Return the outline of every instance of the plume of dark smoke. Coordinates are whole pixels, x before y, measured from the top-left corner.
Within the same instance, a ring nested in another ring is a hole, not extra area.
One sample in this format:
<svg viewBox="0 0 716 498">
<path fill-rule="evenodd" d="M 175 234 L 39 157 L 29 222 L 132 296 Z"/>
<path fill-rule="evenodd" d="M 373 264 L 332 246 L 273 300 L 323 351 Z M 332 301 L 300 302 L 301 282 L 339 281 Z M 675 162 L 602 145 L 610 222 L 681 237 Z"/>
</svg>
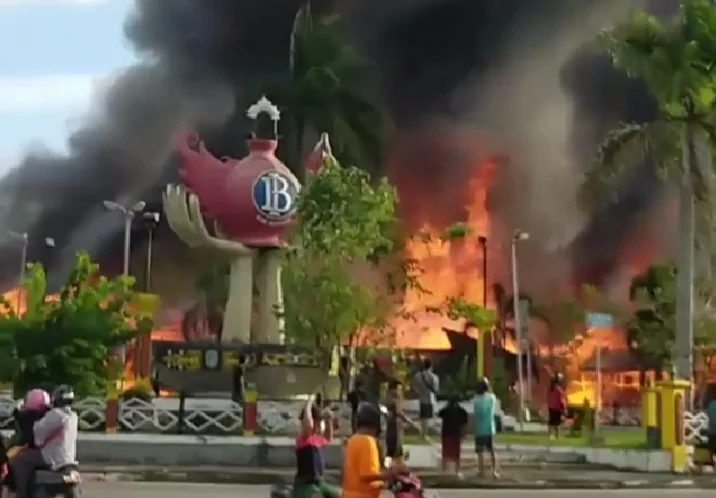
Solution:
<svg viewBox="0 0 716 498">
<path fill-rule="evenodd" d="M 16 230 L 29 230 L 36 238 L 54 236 L 65 259 L 74 249 L 110 238 L 121 221 L 99 209 L 102 199 L 130 200 L 152 196 L 171 173 L 169 139 L 180 126 L 226 125 L 210 137 L 217 138 L 216 154 L 230 154 L 242 135 L 240 113 L 232 113 L 231 97 L 240 99 L 246 87 L 281 76 L 287 66 L 289 37 L 295 13 L 304 0 L 273 3 L 264 0 L 136 0 L 135 8 L 126 25 L 126 35 L 147 62 L 126 72 L 112 84 L 103 104 L 82 129 L 69 138 L 70 154 L 66 157 L 30 156 L 0 183 L 0 188 L 14 198 L 4 224 Z M 563 145 L 565 161 L 573 171 L 526 162 L 546 175 L 580 173 L 606 130 L 620 120 L 648 117 L 652 107 L 641 88 L 613 71 L 605 58 L 586 53 L 576 40 L 560 43 L 559 34 L 609 0 L 391 0 L 323 0 L 319 8 L 339 10 L 347 30 L 375 61 L 381 78 L 383 97 L 399 129 L 409 132 L 412 127 L 427 127 L 433 120 L 463 122 L 488 128 L 486 136 L 501 141 L 510 140 L 508 129 L 522 126 L 515 108 L 496 125 L 479 98 L 498 82 L 506 88 L 501 98 L 509 99 L 510 78 L 530 78 L 528 68 L 540 69 L 533 57 L 549 55 L 549 47 L 559 48 L 561 60 L 549 59 L 564 106 L 556 110 L 572 130 Z M 572 246 L 579 268 L 599 253 L 616 253 L 636 214 L 648 207 L 656 187 L 647 171 L 624 188 L 625 196 L 611 211 L 589 214 Z M 443 185 L 464 179 L 465 173 L 440 160 L 420 167 L 427 190 L 440 178 Z M 510 222 L 520 219 L 522 210 L 505 207 L 518 202 L 513 188 L 502 188 L 497 210 Z M 534 182 L 537 174 L 518 165 L 509 175 L 507 183 Z M 599 273 L 610 273 L 615 261 L 600 260 Z M 646 0 L 620 0 L 626 8 L 645 5 Z M 662 9 L 670 2 L 659 0 L 649 6 Z M 549 34 L 543 39 L 529 34 Z"/>
</svg>

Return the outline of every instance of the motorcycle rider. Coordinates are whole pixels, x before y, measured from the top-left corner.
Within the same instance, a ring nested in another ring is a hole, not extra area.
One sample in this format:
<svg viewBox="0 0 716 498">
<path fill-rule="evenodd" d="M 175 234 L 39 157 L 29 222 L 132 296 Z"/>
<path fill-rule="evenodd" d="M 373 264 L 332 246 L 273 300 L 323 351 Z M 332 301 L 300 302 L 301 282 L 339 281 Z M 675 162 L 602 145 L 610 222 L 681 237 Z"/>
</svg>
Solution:
<svg viewBox="0 0 716 498">
<path fill-rule="evenodd" d="M 36 448 L 33 428 L 35 422 L 41 419 L 51 407 L 51 397 L 44 389 L 32 389 L 26 395 L 21 403 L 17 406 L 13 412 L 13 417 L 16 424 L 16 432 L 10 440 L 8 447 L 19 446 L 25 446 L 32 448 Z"/>
<path fill-rule="evenodd" d="M 384 482 L 390 479 L 393 472 L 389 469 L 382 471 L 377 438 L 380 432 L 381 424 L 381 411 L 377 405 L 367 402 L 361 402 L 358 407 L 356 414 L 356 432 L 349 438 L 344 451 L 344 459 L 342 477 L 342 498 L 379 498 Z"/>
<path fill-rule="evenodd" d="M 13 411 L 13 416 L 15 423 L 15 432 L 7 443 L 3 454 L 2 465 L 9 464 L 8 467 L 18 454 L 28 448 L 36 448 L 33 427 L 35 422 L 44 416 L 51 406 L 51 399 L 49 394 L 45 391 L 41 389 L 31 389 Z M 3 484 L 9 488 L 12 492 L 16 491 L 15 479 L 12 472 L 5 473 L 6 467 L 3 471 Z"/>
<path fill-rule="evenodd" d="M 76 463 L 76 445 L 78 433 L 78 415 L 71 409 L 75 397 L 72 388 L 66 385 L 61 385 L 54 390 L 51 398 L 52 407 L 43 418 L 34 423 L 33 432 L 36 448 L 29 448 L 21 453 L 10 462 L 17 490 L 17 498 L 29 498 L 30 492 L 30 486 L 34 473 L 37 469 L 46 468 L 56 470 L 68 465 Z"/>
</svg>

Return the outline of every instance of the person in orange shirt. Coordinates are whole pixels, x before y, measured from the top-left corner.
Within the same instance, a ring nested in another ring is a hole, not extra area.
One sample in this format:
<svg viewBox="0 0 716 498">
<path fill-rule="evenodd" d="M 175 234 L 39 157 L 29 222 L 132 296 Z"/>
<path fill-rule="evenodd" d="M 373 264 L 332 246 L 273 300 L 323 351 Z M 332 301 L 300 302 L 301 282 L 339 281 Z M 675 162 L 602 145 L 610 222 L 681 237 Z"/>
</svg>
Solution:
<svg viewBox="0 0 716 498">
<path fill-rule="evenodd" d="M 381 414 L 379 408 L 373 404 L 364 402 L 359 404 L 356 415 L 356 431 L 349 439 L 344 451 L 342 490 L 341 498 L 379 498 L 384 482 L 390 479 L 392 474 L 390 470 L 381 471 L 381 466 L 377 439 L 381 425 Z"/>
</svg>

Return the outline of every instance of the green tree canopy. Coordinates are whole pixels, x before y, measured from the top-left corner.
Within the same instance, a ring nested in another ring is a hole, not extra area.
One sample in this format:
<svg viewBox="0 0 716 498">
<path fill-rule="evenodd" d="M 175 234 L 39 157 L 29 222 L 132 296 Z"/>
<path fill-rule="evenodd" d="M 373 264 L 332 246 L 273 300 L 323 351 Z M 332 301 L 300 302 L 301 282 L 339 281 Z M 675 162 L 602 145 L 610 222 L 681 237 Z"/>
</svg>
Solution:
<svg viewBox="0 0 716 498">
<path fill-rule="evenodd" d="M 624 71 L 628 76 L 642 80 L 654 98 L 659 112 L 652 122 L 627 124 L 609 134 L 599 151 L 599 165 L 588 175 L 585 191 L 593 199 L 613 198 L 620 190 L 621 182 L 632 167 L 647 159 L 660 177 L 680 187 L 677 304 L 677 339 L 675 343 L 677 373 L 682 378 L 690 378 L 692 369 L 693 317 L 694 244 L 696 219 L 695 200 L 710 201 L 709 186 L 712 175 L 712 160 L 698 162 L 697 148 L 716 150 L 716 130 L 713 119 L 713 109 L 716 99 L 716 10 L 711 0 L 681 0 L 679 16 L 663 21 L 644 12 L 637 11 L 629 21 L 602 33 L 597 40 L 597 46 L 609 55 L 615 67 Z"/>
<path fill-rule="evenodd" d="M 671 363 L 675 337 L 676 317 L 676 267 L 670 263 L 651 265 L 644 273 L 634 278 L 630 287 L 630 297 L 634 307 L 631 317 L 627 323 L 627 342 L 642 370 L 655 369 L 659 371 Z"/>
<path fill-rule="evenodd" d="M 112 353 L 137 335 L 151 331 L 151 320 L 133 311 L 131 304 L 134 298 L 132 277 L 120 277 L 109 279 L 100 275 L 98 265 L 92 262 L 88 254 L 78 252 L 74 266 L 57 299 L 48 296 L 44 268 L 39 264 L 28 265 L 28 277 L 22 285 L 28 299 L 25 315 L 17 316 L 9 302 L 3 301 L 4 314 L 0 319 L 0 345 L 2 346 L 0 376 L 4 381 L 13 383 L 16 393 L 24 393 L 27 389 L 36 387 L 51 388 L 59 384 L 69 384 L 81 395 L 92 395 L 105 392 L 109 381 L 118 379 L 122 372 L 121 360 Z"/>
<path fill-rule="evenodd" d="M 385 331 L 390 318 L 399 312 L 399 303 L 390 297 L 398 294 L 401 286 L 409 284 L 410 278 L 399 257 L 398 226 L 395 213 L 396 195 L 394 188 L 384 179 L 374 184 L 367 173 L 355 167 L 343 168 L 331 157 L 327 157 L 320 173 L 309 178 L 300 198 L 297 209 L 298 223 L 290 238 L 291 247 L 282 273 L 285 327 L 288 337 L 296 343 L 314 348 L 328 355 L 334 346 L 357 340 L 359 331 Z"/>
</svg>

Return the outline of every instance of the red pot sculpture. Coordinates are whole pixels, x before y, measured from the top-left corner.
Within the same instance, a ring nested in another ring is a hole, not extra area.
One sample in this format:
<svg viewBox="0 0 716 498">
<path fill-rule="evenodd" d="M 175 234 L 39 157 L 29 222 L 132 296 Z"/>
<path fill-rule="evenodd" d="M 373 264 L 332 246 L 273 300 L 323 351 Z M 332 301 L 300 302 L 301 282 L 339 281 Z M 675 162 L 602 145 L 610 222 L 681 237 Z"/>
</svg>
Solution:
<svg viewBox="0 0 716 498">
<path fill-rule="evenodd" d="M 209 152 L 195 133 L 183 133 L 178 138 L 176 147 L 181 163 L 180 175 L 186 187 L 197 196 L 205 215 L 217 222 L 224 235 L 249 247 L 266 248 L 276 248 L 284 246 L 284 238 L 292 220 L 301 186 L 297 179 L 291 172 L 275 155 L 277 144 L 276 140 L 260 139 L 248 140 L 249 154 L 240 160 L 225 157 L 218 159 Z"/>
</svg>

